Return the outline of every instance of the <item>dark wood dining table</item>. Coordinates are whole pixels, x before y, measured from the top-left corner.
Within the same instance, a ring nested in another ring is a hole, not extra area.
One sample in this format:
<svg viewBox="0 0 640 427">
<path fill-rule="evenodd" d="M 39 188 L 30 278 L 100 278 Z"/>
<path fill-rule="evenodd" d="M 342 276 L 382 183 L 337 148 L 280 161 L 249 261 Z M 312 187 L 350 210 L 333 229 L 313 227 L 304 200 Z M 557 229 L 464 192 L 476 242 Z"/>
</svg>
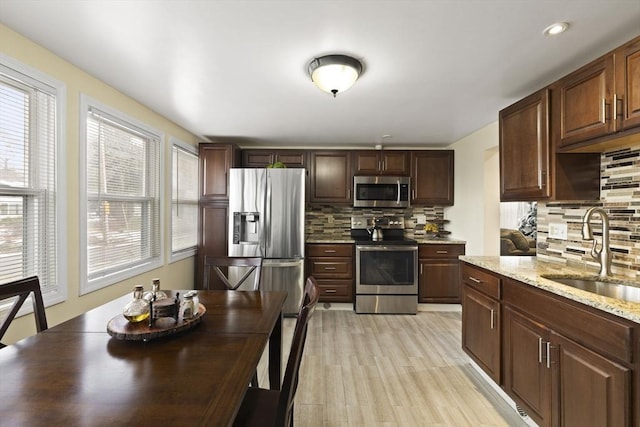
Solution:
<svg viewBox="0 0 640 427">
<path fill-rule="evenodd" d="M 269 382 L 272 389 L 280 388 L 282 353 L 282 309 L 286 296 L 286 292 L 234 291 L 199 291 L 200 302 L 207 308 L 202 321 L 191 329 L 171 336 L 145 341 L 127 341 L 111 337 L 106 330 L 108 321 L 120 313 L 132 296 L 126 295 L 0 350 L 0 426 L 100 426 L 104 425 L 225 426 L 232 424 L 253 374 L 268 343 L 269 347 Z"/>
</svg>

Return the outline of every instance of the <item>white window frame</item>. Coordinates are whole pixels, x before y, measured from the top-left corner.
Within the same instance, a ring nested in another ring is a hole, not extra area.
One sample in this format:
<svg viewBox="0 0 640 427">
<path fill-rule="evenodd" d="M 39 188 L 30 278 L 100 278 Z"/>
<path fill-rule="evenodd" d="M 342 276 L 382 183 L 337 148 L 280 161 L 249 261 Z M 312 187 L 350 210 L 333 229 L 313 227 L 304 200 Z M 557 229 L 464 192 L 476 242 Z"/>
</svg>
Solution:
<svg viewBox="0 0 640 427">
<path fill-rule="evenodd" d="M 165 208 L 164 193 L 164 133 L 159 130 L 137 120 L 84 94 L 80 94 L 80 147 L 79 151 L 80 201 L 80 213 L 79 217 L 80 227 L 80 296 L 161 267 L 164 265 L 164 212 Z M 93 278 L 89 278 L 88 269 L 87 246 L 88 223 L 87 216 L 88 209 L 87 162 L 87 121 L 89 114 L 92 109 L 103 113 L 151 135 L 159 140 L 159 168 L 158 172 L 159 186 L 159 222 L 157 231 L 159 238 L 159 251 L 157 256 L 133 266 L 114 272 L 101 275 Z"/>
<path fill-rule="evenodd" d="M 46 307 L 63 302 L 67 299 L 68 291 L 67 260 L 67 192 L 66 159 L 67 155 L 66 144 L 66 103 L 67 89 L 64 83 L 40 71 L 4 54 L 0 53 L 0 73 L 4 74 L 35 88 L 54 95 L 56 99 L 55 104 L 55 137 L 56 141 L 55 154 L 55 241 L 54 248 L 47 249 L 56 251 L 55 273 L 51 279 L 55 283 L 50 283 L 49 278 L 39 277 L 42 290 L 44 303 Z M 24 304 L 18 315 L 32 311 L 31 304 Z"/>
<path fill-rule="evenodd" d="M 171 234 L 171 238 L 169 242 L 170 250 L 170 262 L 175 262 L 190 257 L 195 256 L 197 248 L 197 243 L 192 247 L 174 251 L 173 246 L 173 177 L 174 172 L 173 167 L 173 149 L 176 147 L 185 151 L 198 157 L 198 152 L 197 148 L 182 141 L 174 137 L 170 137 L 171 155 L 171 161 L 170 178 L 169 182 L 171 183 L 170 212 L 170 220 L 169 229 Z M 195 226 L 197 234 L 197 222 Z M 198 182 L 194 183 L 197 187 Z M 196 201 L 196 207 L 197 205 L 197 199 Z"/>
</svg>

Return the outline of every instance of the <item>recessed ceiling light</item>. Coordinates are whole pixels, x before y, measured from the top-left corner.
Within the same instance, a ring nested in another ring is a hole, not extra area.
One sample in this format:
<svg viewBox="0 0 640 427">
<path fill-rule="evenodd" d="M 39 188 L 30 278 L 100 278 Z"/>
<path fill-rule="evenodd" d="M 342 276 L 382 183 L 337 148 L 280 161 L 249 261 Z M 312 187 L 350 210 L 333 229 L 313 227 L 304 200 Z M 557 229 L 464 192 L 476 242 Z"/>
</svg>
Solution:
<svg viewBox="0 0 640 427">
<path fill-rule="evenodd" d="M 543 30 L 543 34 L 546 35 L 550 36 L 559 34 L 567 30 L 569 26 L 569 24 L 565 22 L 558 22 L 549 26 Z"/>
</svg>

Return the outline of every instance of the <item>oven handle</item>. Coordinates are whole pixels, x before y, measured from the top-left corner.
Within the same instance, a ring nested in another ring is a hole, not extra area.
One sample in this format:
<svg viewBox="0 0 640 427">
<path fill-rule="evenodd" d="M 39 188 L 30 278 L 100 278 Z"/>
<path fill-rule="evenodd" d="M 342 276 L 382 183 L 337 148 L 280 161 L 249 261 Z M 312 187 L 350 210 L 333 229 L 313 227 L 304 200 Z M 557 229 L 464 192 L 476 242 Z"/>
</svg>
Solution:
<svg viewBox="0 0 640 427">
<path fill-rule="evenodd" d="M 400 181 L 398 178 L 397 183 L 397 201 L 398 205 L 400 203 L 401 187 Z"/>
<path fill-rule="evenodd" d="M 418 251 L 418 245 L 356 245 L 356 250 L 361 252 L 366 251 Z"/>
</svg>

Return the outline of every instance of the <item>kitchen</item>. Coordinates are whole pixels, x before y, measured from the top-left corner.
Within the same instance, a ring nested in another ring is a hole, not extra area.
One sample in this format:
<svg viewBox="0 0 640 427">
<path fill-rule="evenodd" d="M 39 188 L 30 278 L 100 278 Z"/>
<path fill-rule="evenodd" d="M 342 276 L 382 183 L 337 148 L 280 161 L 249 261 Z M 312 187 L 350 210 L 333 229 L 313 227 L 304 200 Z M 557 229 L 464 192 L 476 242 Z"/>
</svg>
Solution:
<svg viewBox="0 0 640 427">
<path fill-rule="evenodd" d="M 452 235 L 465 241 L 467 254 L 476 255 L 496 253 L 498 228 L 495 212 L 499 202 L 499 187 L 488 183 L 498 182 L 498 124 L 496 120 L 497 108 L 491 122 L 456 140 L 445 148 L 455 150 L 455 200 L 453 206 L 446 208 L 444 217 L 449 221 L 446 227 L 452 231 Z M 103 100 L 110 100 L 132 114 L 160 125 L 168 135 L 175 135 L 193 145 L 202 139 L 159 117 L 156 113 L 142 108 L 136 103 L 52 53 L 44 49 L 9 28 L 1 27 L 0 47 L 3 54 L 50 73 L 67 82 L 69 92 L 68 131 L 69 157 L 67 161 L 69 182 L 78 181 L 77 151 L 78 147 L 76 97 L 77 91 L 89 91 Z M 66 302 L 50 307 L 47 312 L 54 324 L 93 307 L 104 300 L 125 294 L 136 281 L 150 282 L 150 278 L 160 275 L 164 283 L 178 283 L 191 276 L 196 264 L 192 258 L 183 261 L 165 265 L 154 272 L 146 273 L 135 279 L 129 279 L 99 291 L 79 296 L 79 278 L 69 272 L 68 280 L 69 288 Z M 570 219 L 578 215 L 581 208 L 550 202 L 539 207 L 541 239 L 544 239 L 545 218 L 551 216 L 556 217 L 565 215 Z M 548 241 L 547 251 L 553 255 L 575 257 L 575 245 L 583 246 L 575 233 L 571 242 Z M 78 219 L 77 188 L 70 184 L 68 191 L 68 214 L 72 223 Z M 70 231 L 68 242 L 70 255 L 80 253 L 76 232 Z M 78 271 L 77 261 L 72 255 L 67 261 L 68 271 Z M 613 195 L 614 198 L 625 197 L 629 206 L 633 196 Z M 632 37 L 618 36 L 616 42 L 624 42 Z M 604 53 L 608 49 L 601 46 L 596 54 Z M 529 92 L 520 91 L 513 101 Z M 611 42 L 607 47 L 612 48 L 620 44 Z M 331 212 L 335 219 L 342 220 L 341 216 Z M 567 65 L 564 71 L 569 72 L 579 64 L 572 68 Z M 366 148 L 375 150 L 375 142 Z M 530 89 L 542 87 L 545 81 Z M 563 73 L 556 73 L 554 77 L 560 77 Z"/>
</svg>

